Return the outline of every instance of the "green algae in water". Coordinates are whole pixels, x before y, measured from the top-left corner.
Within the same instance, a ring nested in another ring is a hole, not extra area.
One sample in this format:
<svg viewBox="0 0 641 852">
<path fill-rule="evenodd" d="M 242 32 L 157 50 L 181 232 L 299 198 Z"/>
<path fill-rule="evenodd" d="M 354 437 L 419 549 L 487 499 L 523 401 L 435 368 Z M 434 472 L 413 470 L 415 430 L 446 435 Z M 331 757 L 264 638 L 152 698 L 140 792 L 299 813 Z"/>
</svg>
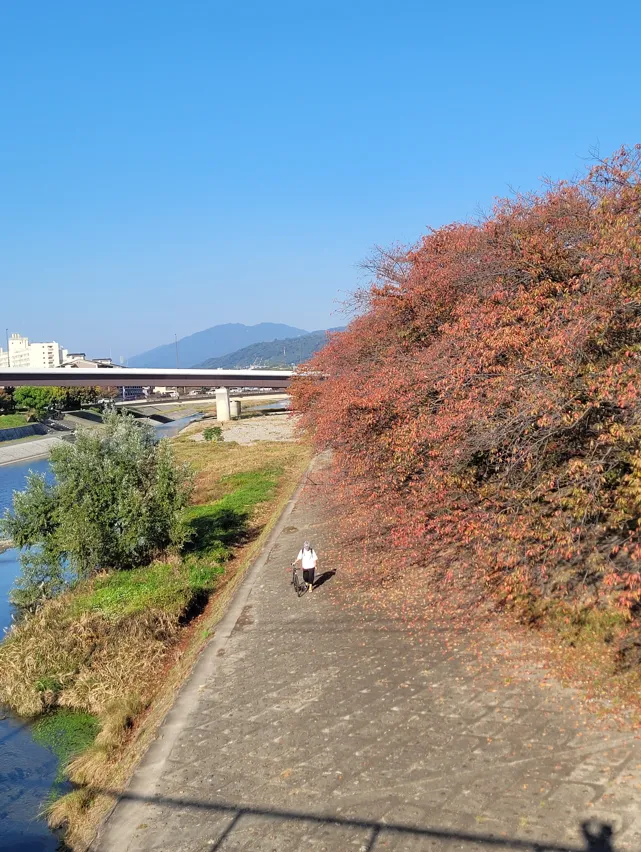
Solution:
<svg viewBox="0 0 641 852">
<path fill-rule="evenodd" d="M 100 729 L 99 721 L 93 714 L 65 709 L 61 709 L 53 713 L 41 717 L 33 726 L 32 735 L 35 742 L 53 752 L 59 762 L 58 771 L 52 787 L 51 798 L 55 798 L 67 791 L 64 788 L 67 781 L 66 768 L 71 760 L 89 747 L 94 741 Z"/>
</svg>

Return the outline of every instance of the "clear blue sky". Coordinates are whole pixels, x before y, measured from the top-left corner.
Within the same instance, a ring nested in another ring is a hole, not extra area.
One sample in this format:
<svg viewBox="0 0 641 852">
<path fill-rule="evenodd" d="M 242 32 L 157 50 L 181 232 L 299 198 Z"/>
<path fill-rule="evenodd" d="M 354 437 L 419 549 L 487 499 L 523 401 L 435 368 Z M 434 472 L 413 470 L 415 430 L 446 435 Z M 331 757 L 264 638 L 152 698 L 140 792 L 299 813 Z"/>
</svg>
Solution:
<svg viewBox="0 0 641 852">
<path fill-rule="evenodd" d="M 0 5 L 0 326 L 96 354 L 129 355 L 220 322 L 281 321 L 310 329 L 340 324 L 334 301 L 363 281 L 358 265 L 374 244 L 415 241 L 428 226 L 472 217 L 512 186 L 529 190 L 541 176 L 566 177 L 583 168 L 591 148 L 598 145 L 602 153 L 641 140 L 640 4 L 634 2 L 432 3 L 423 0 L 259 1 L 174 0 L 89 2 L 82 0 L 5 2 Z"/>
</svg>

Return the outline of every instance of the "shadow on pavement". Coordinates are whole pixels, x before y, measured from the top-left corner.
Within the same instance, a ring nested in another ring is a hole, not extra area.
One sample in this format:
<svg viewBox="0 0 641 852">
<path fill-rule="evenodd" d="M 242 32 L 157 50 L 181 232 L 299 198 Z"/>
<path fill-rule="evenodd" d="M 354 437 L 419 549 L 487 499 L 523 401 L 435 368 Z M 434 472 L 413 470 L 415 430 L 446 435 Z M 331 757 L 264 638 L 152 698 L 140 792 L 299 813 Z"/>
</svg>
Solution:
<svg viewBox="0 0 641 852">
<path fill-rule="evenodd" d="M 336 570 L 335 569 L 324 572 L 317 577 L 313 585 L 314 591 L 321 586 L 329 580 L 336 574 Z"/>
<path fill-rule="evenodd" d="M 338 815 L 333 816 L 271 808 L 245 806 L 222 801 L 201 801 L 161 796 L 147 796 L 125 791 L 120 797 L 120 801 L 138 801 L 169 808 L 203 810 L 232 816 L 232 820 L 222 833 L 208 848 L 208 852 L 217 852 L 224 849 L 225 843 L 240 828 L 244 817 L 257 817 L 277 821 L 347 829 L 369 833 L 361 848 L 367 852 L 376 852 L 378 840 L 396 838 L 414 839 L 423 838 L 458 844 L 479 844 L 500 850 L 522 850 L 526 852 L 614 852 L 612 827 L 607 823 L 594 820 L 581 823 L 581 829 L 585 842 L 583 846 L 564 845 L 552 842 L 532 840 L 448 829 L 390 822 L 372 821 Z"/>
</svg>

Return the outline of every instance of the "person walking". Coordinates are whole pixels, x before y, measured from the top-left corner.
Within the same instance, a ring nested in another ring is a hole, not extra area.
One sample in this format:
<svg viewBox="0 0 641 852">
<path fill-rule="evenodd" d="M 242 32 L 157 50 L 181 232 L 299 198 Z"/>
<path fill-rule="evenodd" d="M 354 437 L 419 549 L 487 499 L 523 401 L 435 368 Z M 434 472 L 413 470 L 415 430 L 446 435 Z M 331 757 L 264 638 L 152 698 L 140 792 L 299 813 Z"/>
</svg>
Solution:
<svg viewBox="0 0 641 852">
<path fill-rule="evenodd" d="M 301 562 L 303 571 L 303 579 L 308 585 L 308 589 L 311 593 L 313 589 L 315 571 L 318 560 L 317 555 L 309 541 L 305 541 L 294 563 Z"/>
</svg>

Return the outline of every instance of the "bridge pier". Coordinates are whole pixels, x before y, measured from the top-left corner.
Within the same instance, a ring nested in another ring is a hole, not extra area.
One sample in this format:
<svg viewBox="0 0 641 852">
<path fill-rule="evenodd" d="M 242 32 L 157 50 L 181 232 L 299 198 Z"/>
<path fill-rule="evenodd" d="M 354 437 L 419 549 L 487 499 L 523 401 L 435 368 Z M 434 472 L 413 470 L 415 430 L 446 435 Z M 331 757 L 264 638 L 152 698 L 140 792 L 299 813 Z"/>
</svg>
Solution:
<svg viewBox="0 0 641 852">
<path fill-rule="evenodd" d="M 226 387 L 221 387 L 216 390 L 216 417 L 218 422 L 226 422 L 230 420 L 230 408 L 229 389 Z"/>
</svg>

